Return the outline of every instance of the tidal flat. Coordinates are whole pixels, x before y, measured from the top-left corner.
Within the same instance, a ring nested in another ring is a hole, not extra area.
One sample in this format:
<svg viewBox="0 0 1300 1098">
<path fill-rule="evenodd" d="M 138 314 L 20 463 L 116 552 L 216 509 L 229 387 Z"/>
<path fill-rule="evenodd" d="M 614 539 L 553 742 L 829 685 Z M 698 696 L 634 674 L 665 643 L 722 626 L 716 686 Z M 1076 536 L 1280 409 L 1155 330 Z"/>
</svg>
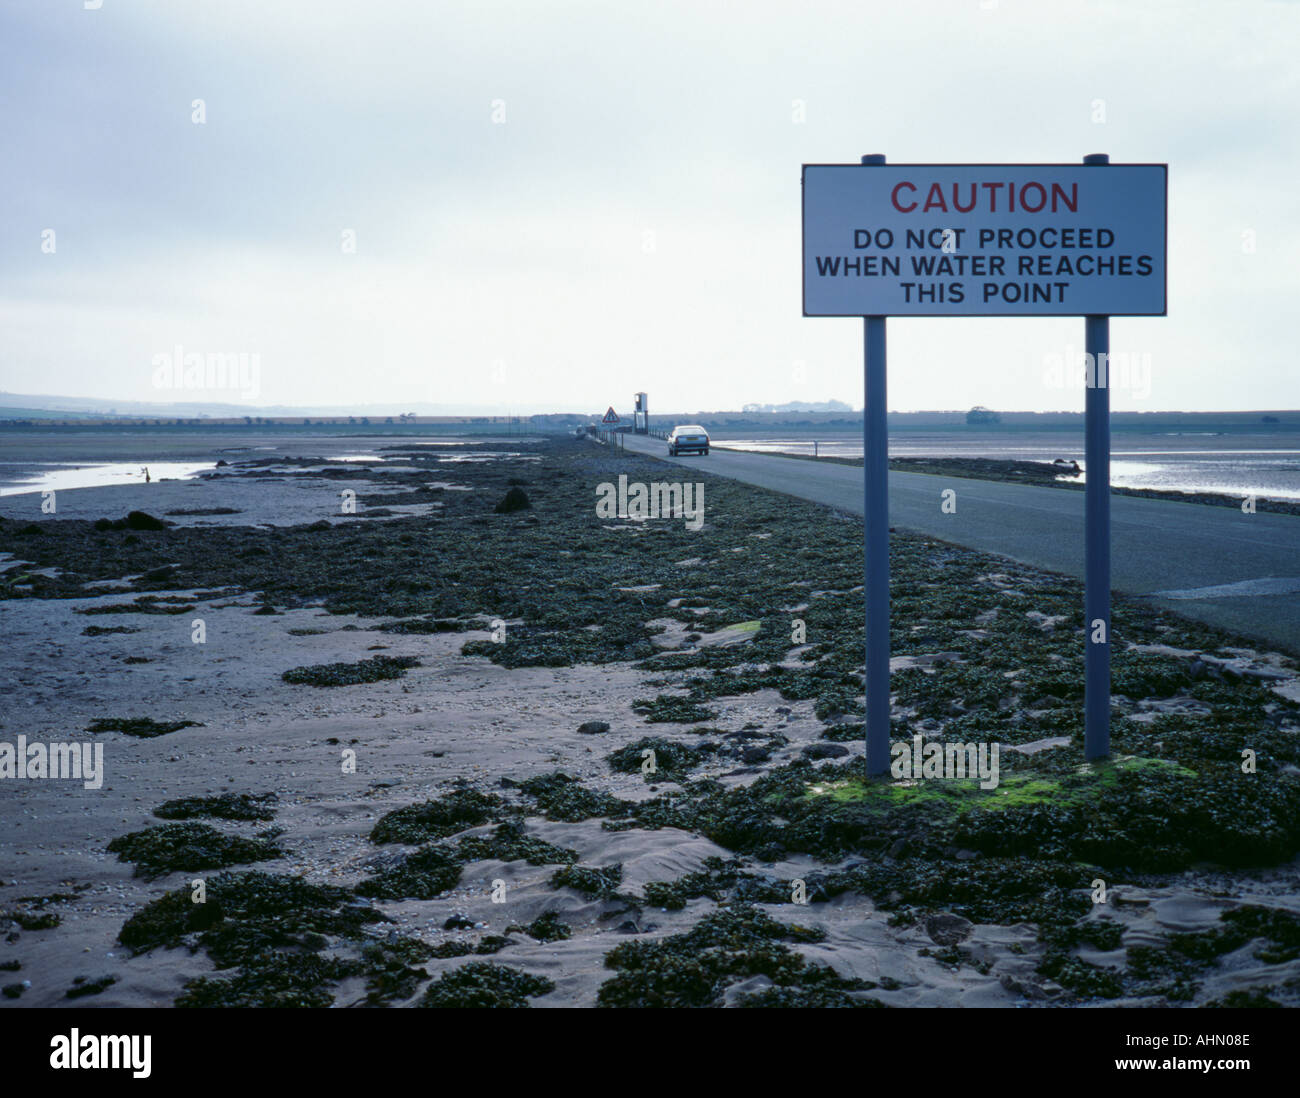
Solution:
<svg viewBox="0 0 1300 1098">
<path fill-rule="evenodd" d="M 472 445 L 392 445 L 373 461 L 324 462 L 318 455 L 237 460 L 201 480 L 73 493 L 74 506 L 49 516 L 10 497 L 0 511 L 0 676 L 17 686 L 0 717 L 0 741 L 105 741 L 104 788 L 33 777 L 0 784 L 0 966 L 8 976 L 1 1005 L 59 1005 L 71 988 L 97 987 L 81 1004 L 376 1006 L 848 1006 L 1297 1005 L 1300 1001 L 1300 675 L 1295 659 L 1129 599 L 1114 600 L 1112 759 L 1090 765 L 1082 756 L 1083 603 L 1080 583 L 899 529 L 891 540 L 894 740 L 1000 744 L 1000 782 L 864 779 L 862 521 L 832 509 L 575 439 Z M 687 476 L 705 485 L 705 521 L 601 519 L 598 488 L 623 476 L 643 484 Z"/>
</svg>

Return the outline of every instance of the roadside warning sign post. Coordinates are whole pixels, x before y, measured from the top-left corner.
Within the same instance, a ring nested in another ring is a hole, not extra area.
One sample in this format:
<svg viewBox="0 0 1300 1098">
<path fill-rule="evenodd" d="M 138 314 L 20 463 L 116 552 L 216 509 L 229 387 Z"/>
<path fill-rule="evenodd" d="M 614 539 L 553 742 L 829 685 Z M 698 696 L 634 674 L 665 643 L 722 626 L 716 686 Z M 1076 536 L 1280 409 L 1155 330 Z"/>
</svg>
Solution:
<svg viewBox="0 0 1300 1098">
<path fill-rule="evenodd" d="M 888 316 L 1083 316 L 1085 320 L 1085 756 L 1091 760 L 1109 755 L 1110 681 L 1109 317 L 1166 315 L 1166 228 L 1167 164 L 1110 165 L 1105 153 L 1086 156 L 1082 165 L 887 165 L 884 155 L 863 156 L 860 165 L 803 165 L 803 315 L 864 318 L 864 541 L 866 633 L 866 761 L 869 776 L 887 773 L 890 758 L 888 453 L 887 446 L 886 320 Z"/>
</svg>

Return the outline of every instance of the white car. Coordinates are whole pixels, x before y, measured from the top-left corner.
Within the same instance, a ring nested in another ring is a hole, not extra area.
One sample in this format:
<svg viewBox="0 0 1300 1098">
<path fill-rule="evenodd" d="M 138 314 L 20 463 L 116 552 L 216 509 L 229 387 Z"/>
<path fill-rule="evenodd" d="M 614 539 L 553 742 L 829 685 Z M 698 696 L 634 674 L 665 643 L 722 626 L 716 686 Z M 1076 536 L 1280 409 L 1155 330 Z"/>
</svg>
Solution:
<svg viewBox="0 0 1300 1098">
<path fill-rule="evenodd" d="M 670 456 L 677 456 L 686 452 L 697 452 L 707 456 L 709 452 L 709 437 L 704 429 L 697 425 L 676 426 L 668 438 L 668 452 Z"/>
</svg>

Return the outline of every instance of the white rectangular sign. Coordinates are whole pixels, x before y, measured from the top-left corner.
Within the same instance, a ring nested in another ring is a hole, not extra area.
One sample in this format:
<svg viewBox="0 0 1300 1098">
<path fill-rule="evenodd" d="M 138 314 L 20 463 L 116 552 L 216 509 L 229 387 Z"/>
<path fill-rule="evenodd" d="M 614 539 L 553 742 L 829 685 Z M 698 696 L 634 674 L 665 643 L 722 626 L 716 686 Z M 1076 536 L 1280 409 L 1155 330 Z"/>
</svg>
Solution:
<svg viewBox="0 0 1300 1098">
<path fill-rule="evenodd" d="M 1167 164 L 1052 165 L 803 165 L 803 279 L 805 316 L 995 316 L 1164 315 L 1166 311 L 1166 216 Z"/>
</svg>

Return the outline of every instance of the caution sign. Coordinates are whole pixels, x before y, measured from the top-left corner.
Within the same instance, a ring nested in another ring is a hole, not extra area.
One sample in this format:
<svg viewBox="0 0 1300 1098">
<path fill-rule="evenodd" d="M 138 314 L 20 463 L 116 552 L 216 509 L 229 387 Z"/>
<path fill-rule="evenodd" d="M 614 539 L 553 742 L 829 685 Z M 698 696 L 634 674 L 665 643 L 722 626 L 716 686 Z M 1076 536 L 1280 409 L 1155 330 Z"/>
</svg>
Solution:
<svg viewBox="0 0 1300 1098">
<path fill-rule="evenodd" d="M 620 418 L 615 411 L 612 406 L 610 406 L 602 419 L 602 423 L 607 424 L 615 424 L 620 422 Z"/>
<path fill-rule="evenodd" d="M 803 279 L 805 316 L 993 316 L 1164 315 L 1166 311 L 1166 164 L 1046 165 L 803 165 Z"/>
</svg>

